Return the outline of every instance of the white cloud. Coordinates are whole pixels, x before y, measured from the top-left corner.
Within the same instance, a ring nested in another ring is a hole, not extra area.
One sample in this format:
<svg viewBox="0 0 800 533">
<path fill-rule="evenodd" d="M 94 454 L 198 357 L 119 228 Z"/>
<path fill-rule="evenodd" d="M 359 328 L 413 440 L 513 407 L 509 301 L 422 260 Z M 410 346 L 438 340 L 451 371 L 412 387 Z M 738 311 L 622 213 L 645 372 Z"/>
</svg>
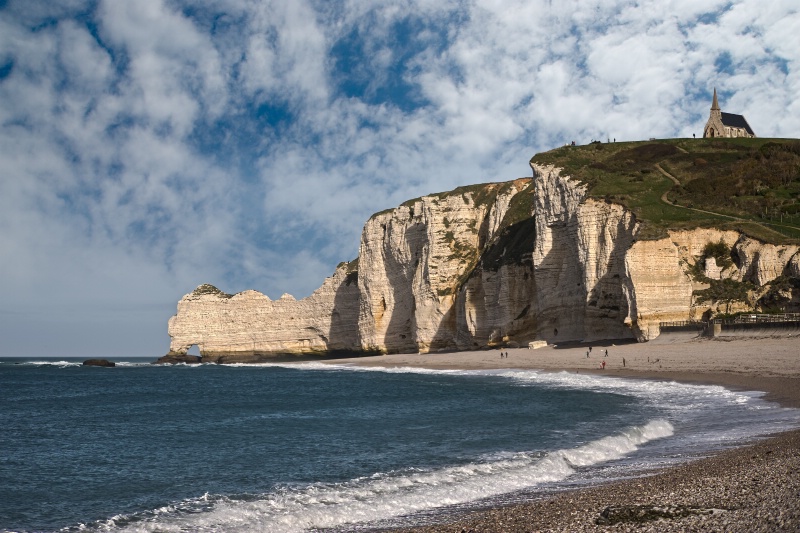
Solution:
<svg viewBox="0 0 800 533">
<path fill-rule="evenodd" d="M 289 100 L 296 105 L 307 99 L 322 105 L 327 97 L 326 72 L 325 64 L 327 48 L 322 31 L 317 25 L 314 10 L 304 1 L 288 2 L 266 2 L 252 5 L 246 26 L 245 45 L 240 66 L 243 88 L 249 96 L 258 100 L 275 98 Z"/>
</svg>

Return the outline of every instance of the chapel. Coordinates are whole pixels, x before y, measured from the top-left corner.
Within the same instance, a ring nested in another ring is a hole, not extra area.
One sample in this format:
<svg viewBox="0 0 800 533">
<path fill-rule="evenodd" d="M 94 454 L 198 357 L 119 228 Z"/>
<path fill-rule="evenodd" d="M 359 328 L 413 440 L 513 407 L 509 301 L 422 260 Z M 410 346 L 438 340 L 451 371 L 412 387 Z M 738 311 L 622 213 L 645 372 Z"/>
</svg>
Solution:
<svg viewBox="0 0 800 533">
<path fill-rule="evenodd" d="M 722 112 L 719 107 L 716 90 L 714 88 L 712 105 L 709 118 L 704 128 L 703 137 L 708 138 L 721 137 L 725 138 L 738 137 L 746 137 L 750 138 L 757 137 L 743 115 Z"/>
</svg>

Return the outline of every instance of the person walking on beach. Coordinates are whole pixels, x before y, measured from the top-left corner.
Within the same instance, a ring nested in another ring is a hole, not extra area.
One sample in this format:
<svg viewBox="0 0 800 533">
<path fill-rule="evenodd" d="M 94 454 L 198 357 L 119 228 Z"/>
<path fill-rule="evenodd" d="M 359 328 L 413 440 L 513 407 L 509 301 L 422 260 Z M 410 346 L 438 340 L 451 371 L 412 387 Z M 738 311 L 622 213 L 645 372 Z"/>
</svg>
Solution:
<svg viewBox="0 0 800 533">
<path fill-rule="evenodd" d="M 605 349 L 605 357 L 608 357 L 608 351 L 609 350 Z"/>
<path fill-rule="evenodd" d="M 622 358 L 623 366 L 624 368 L 626 365 L 626 361 L 624 357 Z"/>
<path fill-rule="evenodd" d="M 601 363 L 601 369 L 605 369 L 606 363 L 607 362 L 603 361 Z"/>
<path fill-rule="evenodd" d="M 587 350 L 586 354 L 586 358 L 589 358 L 589 353 L 591 353 Z"/>
</svg>

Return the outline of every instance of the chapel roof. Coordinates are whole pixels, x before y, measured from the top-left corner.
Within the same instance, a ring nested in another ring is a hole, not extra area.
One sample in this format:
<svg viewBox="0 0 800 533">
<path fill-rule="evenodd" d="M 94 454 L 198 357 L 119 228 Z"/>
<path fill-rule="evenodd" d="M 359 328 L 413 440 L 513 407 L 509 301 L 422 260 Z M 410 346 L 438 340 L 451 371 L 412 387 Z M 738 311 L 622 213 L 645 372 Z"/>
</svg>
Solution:
<svg viewBox="0 0 800 533">
<path fill-rule="evenodd" d="M 739 128 L 745 129 L 750 135 L 755 135 L 748 123 L 743 115 L 721 112 L 721 119 L 724 126 Z"/>
</svg>

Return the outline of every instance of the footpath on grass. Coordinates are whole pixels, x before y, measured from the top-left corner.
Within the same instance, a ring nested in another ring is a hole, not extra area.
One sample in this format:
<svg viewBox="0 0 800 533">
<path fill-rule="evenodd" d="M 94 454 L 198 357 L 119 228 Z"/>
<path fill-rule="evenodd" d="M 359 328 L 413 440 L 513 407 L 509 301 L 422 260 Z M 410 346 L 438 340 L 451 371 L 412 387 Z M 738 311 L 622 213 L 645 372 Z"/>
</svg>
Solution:
<svg viewBox="0 0 800 533">
<path fill-rule="evenodd" d="M 768 226 L 774 226 L 797 230 L 800 230 L 800 228 L 794 226 L 756 221 L 752 220 L 711 211 L 684 206 L 669 201 L 668 196 L 670 190 L 666 190 L 661 196 L 661 200 L 669 206 L 692 211 L 727 218 L 739 222 L 753 224 L 769 232 L 773 232 L 783 236 L 780 232 Z M 654 166 L 660 173 L 671 180 L 675 186 L 681 186 L 681 182 L 675 176 L 664 170 L 657 162 Z"/>
</svg>

